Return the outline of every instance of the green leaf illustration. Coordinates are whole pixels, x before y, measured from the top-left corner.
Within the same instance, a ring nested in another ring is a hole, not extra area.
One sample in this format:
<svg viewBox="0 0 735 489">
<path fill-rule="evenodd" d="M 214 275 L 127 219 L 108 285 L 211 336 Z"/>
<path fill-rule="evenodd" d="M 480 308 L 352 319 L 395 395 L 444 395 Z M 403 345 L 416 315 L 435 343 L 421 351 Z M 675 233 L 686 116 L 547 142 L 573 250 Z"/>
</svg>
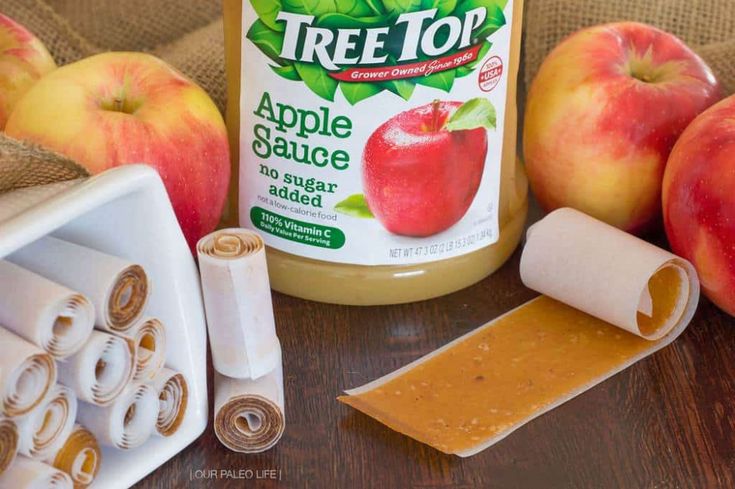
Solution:
<svg viewBox="0 0 735 489">
<path fill-rule="evenodd" d="M 483 61 L 485 57 L 492 47 L 492 43 L 488 41 L 484 41 L 478 53 L 478 58 L 474 61 L 463 66 L 458 67 L 456 70 L 456 77 L 458 78 L 466 76 L 474 73 L 479 64 Z"/>
<path fill-rule="evenodd" d="M 415 79 L 417 83 L 426 86 L 439 89 L 447 92 L 451 91 L 453 85 L 455 80 L 455 70 L 446 71 L 437 73 L 428 76 L 420 77 Z"/>
<path fill-rule="evenodd" d="M 468 101 L 458 108 L 445 124 L 443 128 L 449 131 L 471 130 L 480 128 L 493 129 L 496 127 L 496 110 L 490 101 L 484 98 L 480 97 Z"/>
<path fill-rule="evenodd" d="M 422 10 L 438 9 L 437 17 L 440 18 L 447 16 L 454 11 L 458 4 L 458 0 L 422 0 Z"/>
<path fill-rule="evenodd" d="M 342 82 L 340 85 L 340 89 L 347 100 L 352 106 L 383 91 L 383 88 L 377 84 L 369 83 L 356 83 Z"/>
<path fill-rule="evenodd" d="M 415 89 L 415 83 L 410 80 L 394 80 L 390 81 L 380 82 L 380 85 L 384 87 L 384 88 L 401 97 L 405 100 L 409 100 L 412 96 Z"/>
<path fill-rule="evenodd" d="M 419 11 L 423 9 L 422 0 L 383 0 L 383 3 L 388 13 L 397 14 Z"/>
<path fill-rule="evenodd" d="M 252 26 L 248 32 L 246 37 L 254 43 L 264 54 L 277 63 L 281 64 L 280 54 L 283 46 L 283 38 L 282 34 L 271 29 L 261 20 L 257 20 Z"/>
<path fill-rule="evenodd" d="M 303 81 L 293 65 L 279 66 L 274 66 L 270 65 L 271 68 L 275 73 L 284 78 L 293 81 Z"/>
<path fill-rule="evenodd" d="M 320 66 L 315 64 L 311 64 L 296 62 L 294 66 L 298 74 L 305 84 L 315 93 L 326 100 L 333 101 L 339 84 L 339 82 L 329 76 L 329 72 Z"/>
<path fill-rule="evenodd" d="M 277 22 L 276 18 L 282 7 L 280 0 L 251 0 L 251 3 L 259 18 L 266 26 L 276 31 L 284 31 L 286 26 L 281 22 Z"/>
<path fill-rule="evenodd" d="M 335 211 L 347 215 L 354 217 L 366 219 L 374 219 L 375 217 L 371 210 L 370 210 L 364 195 L 362 194 L 355 194 L 342 201 L 335 206 Z"/>
<path fill-rule="evenodd" d="M 479 27 L 474 36 L 475 39 L 485 39 L 502 27 L 506 25 L 506 19 L 502 8 L 496 0 L 463 0 L 457 7 L 453 14 L 461 18 L 468 12 L 477 8 L 487 8 L 487 17 L 482 26 Z"/>
<path fill-rule="evenodd" d="M 331 13 L 321 16 L 316 23 L 320 27 L 336 29 L 344 29 L 348 28 L 355 29 L 359 29 L 377 27 L 383 27 L 388 24 L 390 17 L 386 15 L 356 18 L 342 13 Z"/>
</svg>

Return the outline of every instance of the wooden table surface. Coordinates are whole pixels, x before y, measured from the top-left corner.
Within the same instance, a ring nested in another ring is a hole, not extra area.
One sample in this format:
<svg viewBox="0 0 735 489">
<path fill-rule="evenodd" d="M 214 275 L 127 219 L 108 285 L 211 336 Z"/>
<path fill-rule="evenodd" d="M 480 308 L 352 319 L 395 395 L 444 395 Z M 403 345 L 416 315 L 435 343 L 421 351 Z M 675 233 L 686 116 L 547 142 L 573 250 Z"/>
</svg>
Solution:
<svg viewBox="0 0 735 489">
<path fill-rule="evenodd" d="M 735 488 L 735 321 L 704 299 L 694 321 L 678 342 L 531 423 L 488 450 L 468 460 L 448 456 L 397 433 L 334 400 L 344 389 L 362 385 L 419 357 L 536 296 L 519 282 L 519 253 L 495 275 L 473 287 L 445 298 L 409 305 L 373 308 L 355 308 L 319 304 L 275 294 L 276 319 L 284 351 L 287 429 L 278 447 L 263 455 L 238 455 L 221 446 L 210 429 L 195 443 L 138 485 L 142 488 L 272 488 L 476 488 Z M 215 471 L 218 478 L 203 478 Z"/>
</svg>

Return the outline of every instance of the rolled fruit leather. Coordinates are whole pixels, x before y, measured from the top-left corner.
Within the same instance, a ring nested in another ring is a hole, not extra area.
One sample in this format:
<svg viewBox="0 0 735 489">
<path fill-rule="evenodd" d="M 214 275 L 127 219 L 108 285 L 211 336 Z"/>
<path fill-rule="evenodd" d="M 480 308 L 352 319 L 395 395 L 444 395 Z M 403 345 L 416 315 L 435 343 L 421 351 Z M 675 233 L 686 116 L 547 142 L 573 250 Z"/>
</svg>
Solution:
<svg viewBox="0 0 735 489">
<path fill-rule="evenodd" d="M 3 347 L 3 351 L 0 357 L 0 413 L 5 416 L 12 417 L 24 416 L 38 406 L 55 383 L 57 378 L 56 363 L 50 355 L 39 348 L 0 326 L 0 343 Z"/>
<path fill-rule="evenodd" d="M 188 384 L 185 377 L 180 373 L 164 367 L 151 382 L 158 394 L 159 404 L 159 409 L 157 423 L 156 427 L 158 435 L 165 437 L 173 436 L 180 428 L 185 418 L 188 405 L 188 394 L 189 396 Z"/>
<path fill-rule="evenodd" d="M 73 484 L 69 475 L 49 465 L 39 461 L 25 457 L 20 456 L 13 464 L 10 468 L 0 475 L 0 489 L 73 489 Z"/>
<path fill-rule="evenodd" d="M 80 400 L 100 406 L 106 406 L 110 404 L 121 394 L 132 378 L 135 368 L 135 346 L 132 340 L 99 331 L 94 331 L 89 340 L 79 352 L 65 361 L 58 364 L 60 382 L 72 388 Z"/>
<path fill-rule="evenodd" d="M 0 475 L 8 469 L 15 459 L 17 455 L 19 442 L 19 435 L 17 425 L 12 420 L 0 417 Z"/>
<path fill-rule="evenodd" d="M 0 260 L 0 323 L 18 335 L 42 348 L 57 359 L 63 359 L 77 352 L 86 342 L 94 327 L 95 317 L 94 307 L 87 297 L 43 277 L 4 260 Z"/>
<path fill-rule="evenodd" d="M 202 239 L 197 246 L 204 300 L 214 367 L 221 374 L 235 378 L 260 378 L 280 366 L 280 344 L 277 336 L 263 239 L 256 233 L 248 230 L 228 229 L 216 232 Z"/>
<path fill-rule="evenodd" d="M 527 286 L 545 295 L 531 301 L 401 369 L 362 387 L 351 390 L 341 400 L 392 428 L 446 453 L 467 457 L 490 447 L 533 419 L 553 409 L 673 342 L 688 326 L 696 310 L 699 298 L 699 282 L 692 265 L 683 259 L 574 210 L 561 208 L 530 228 L 521 263 L 521 277 Z"/>
<path fill-rule="evenodd" d="M 62 446 L 46 458 L 47 463 L 69 475 L 76 489 L 80 489 L 91 485 L 98 473 L 101 465 L 102 455 L 100 446 L 92 433 L 80 425 L 75 425 L 73 430 Z"/>
<path fill-rule="evenodd" d="M 340 2 L 275 4 L 245 0 L 224 0 L 228 102 L 227 118 L 233 161 L 232 203 L 239 202 L 239 224 L 264 231 L 272 286 L 275 290 L 298 297 L 330 303 L 368 305 L 412 302 L 451 293 L 484 279 L 506 262 L 522 238 L 528 207 L 528 182 L 517 156 L 517 87 L 523 7 L 523 0 L 497 0 L 490 2 L 449 2 L 441 8 L 403 12 L 401 2 L 364 2 L 349 12 L 340 11 Z M 337 38 L 338 29 L 367 25 L 344 47 L 344 56 L 330 60 L 323 56 L 305 59 L 307 49 L 295 39 L 314 27 L 313 22 L 329 31 L 328 39 Z M 494 124 L 483 147 L 483 130 L 457 113 L 487 116 Z M 289 145 L 319 158 L 331 152 L 331 160 L 303 164 L 304 153 L 296 157 L 281 150 Z M 462 33 L 453 29 L 446 45 L 431 36 L 448 25 L 463 26 Z M 382 31 L 402 41 L 402 54 L 385 48 Z M 372 143 L 382 134 L 393 146 L 373 158 Z M 420 145 L 427 131 L 436 133 L 436 147 Z M 392 130 L 380 130 L 391 122 L 404 132 L 391 139 Z M 430 61 L 447 71 L 426 75 Z M 349 77 L 381 77 L 377 81 L 355 83 Z M 380 215 L 382 207 L 402 213 L 403 217 Z M 456 107 L 462 103 L 487 109 L 461 111 Z M 411 115 L 428 119 L 422 127 L 409 120 Z M 374 170 L 369 161 L 387 162 L 381 171 Z M 395 219 L 408 230 L 391 232 Z M 401 139 L 408 138 L 416 144 L 402 147 Z M 425 229 L 433 221 L 445 223 Z M 404 174 L 399 169 L 410 158 Z M 284 44 L 281 52 L 270 48 Z M 275 45 L 262 39 L 278 39 Z M 433 122 L 430 108 L 435 100 Z M 431 182 L 444 182 L 434 189 Z"/>
<path fill-rule="evenodd" d="M 139 319 L 148 301 L 150 284 L 144 269 L 139 265 L 105 253 L 55 238 L 47 236 L 13 253 L 7 260 L 13 263 L 86 295 L 94 305 L 96 313 L 96 327 L 112 332 L 123 333 Z"/>
<path fill-rule="evenodd" d="M 245 379 L 234 379 L 215 373 L 215 418 L 214 422 L 215 434 L 222 443 L 231 450 L 242 453 L 261 453 L 275 446 L 281 438 L 285 430 L 285 419 L 283 375 L 283 367 L 279 365 L 275 370 L 257 380 Z"/>
<path fill-rule="evenodd" d="M 43 459 L 60 448 L 73 430 L 78 409 L 78 401 L 72 390 L 62 385 L 56 384 L 49 392 L 42 403 L 27 415 L 16 420 L 20 437 L 19 453 L 37 459 Z"/>
</svg>

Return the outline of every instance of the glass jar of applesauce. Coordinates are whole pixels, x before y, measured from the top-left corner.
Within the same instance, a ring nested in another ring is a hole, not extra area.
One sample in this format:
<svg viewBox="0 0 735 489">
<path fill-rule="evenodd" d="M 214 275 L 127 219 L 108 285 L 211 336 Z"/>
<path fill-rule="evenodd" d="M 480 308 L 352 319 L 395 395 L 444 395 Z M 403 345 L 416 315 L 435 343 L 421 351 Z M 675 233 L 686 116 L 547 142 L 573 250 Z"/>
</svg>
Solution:
<svg viewBox="0 0 735 489">
<path fill-rule="evenodd" d="M 311 0 L 224 0 L 229 103 L 227 116 L 238 183 L 233 184 L 233 200 L 238 201 L 240 224 L 261 232 L 266 240 L 271 283 L 275 290 L 307 299 L 338 304 L 371 305 L 413 302 L 454 292 L 482 280 L 504 264 L 522 239 L 528 208 L 528 186 L 524 170 L 516 156 L 517 137 L 516 84 L 519 63 L 522 0 L 436 0 L 428 10 L 421 0 L 351 0 L 344 2 L 315 2 Z"/>
</svg>

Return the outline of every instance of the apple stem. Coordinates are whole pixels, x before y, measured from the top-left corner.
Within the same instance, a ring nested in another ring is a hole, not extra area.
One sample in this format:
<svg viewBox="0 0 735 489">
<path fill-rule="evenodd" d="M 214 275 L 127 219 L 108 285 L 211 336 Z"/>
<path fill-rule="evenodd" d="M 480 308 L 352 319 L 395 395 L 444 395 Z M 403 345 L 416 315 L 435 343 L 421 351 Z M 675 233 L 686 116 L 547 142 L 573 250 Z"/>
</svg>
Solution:
<svg viewBox="0 0 735 489">
<path fill-rule="evenodd" d="M 440 117 L 440 106 L 441 102 L 437 99 L 435 99 L 432 104 L 433 113 L 432 126 L 432 131 L 437 133 L 440 129 L 439 125 Z"/>
<path fill-rule="evenodd" d="M 117 112 L 122 112 L 124 107 L 124 100 L 121 98 L 116 97 L 113 102 L 113 110 Z"/>
</svg>

